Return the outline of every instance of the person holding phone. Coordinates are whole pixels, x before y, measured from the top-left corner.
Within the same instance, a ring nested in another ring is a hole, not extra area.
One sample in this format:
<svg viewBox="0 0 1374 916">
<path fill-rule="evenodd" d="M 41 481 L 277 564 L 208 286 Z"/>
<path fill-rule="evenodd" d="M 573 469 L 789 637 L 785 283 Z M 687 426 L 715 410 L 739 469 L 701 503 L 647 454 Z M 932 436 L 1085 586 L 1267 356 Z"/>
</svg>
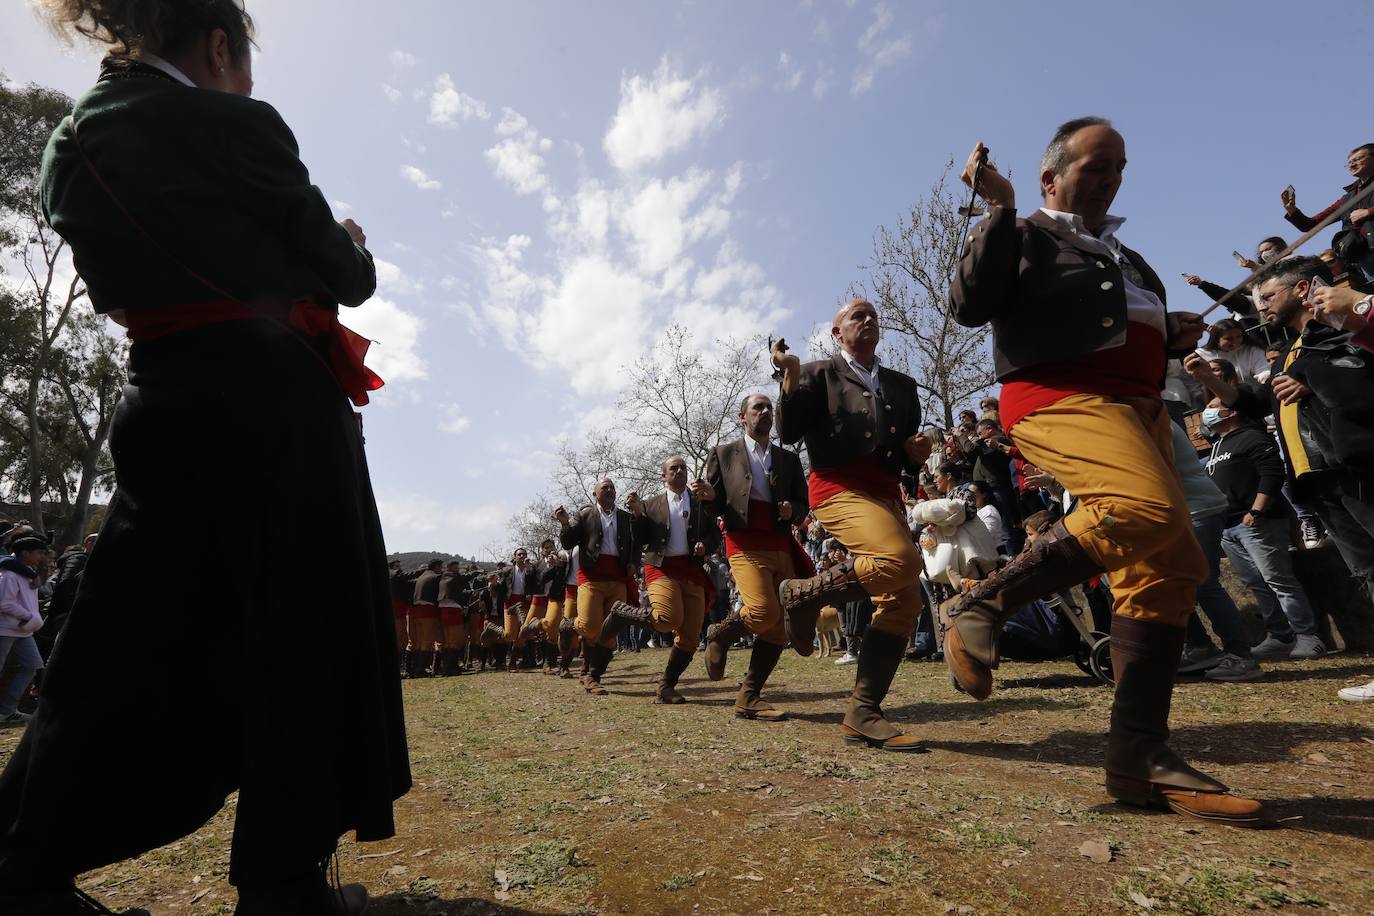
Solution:
<svg viewBox="0 0 1374 916">
<path fill-rule="evenodd" d="M 1374 283 L 1374 251 L 1370 245 L 1370 234 L 1374 224 L 1374 195 L 1370 195 L 1342 218 L 1341 227 L 1332 241 L 1332 247 L 1341 259 L 1358 270 L 1351 272 L 1352 285 L 1363 286 Z M 1281 202 L 1285 211 L 1285 219 L 1301 231 L 1310 231 L 1357 195 L 1368 195 L 1374 187 L 1374 143 L 1367 143 L 1353 149 L 1347 156 L 1347 169 L 1354 180 L 1343 188 L 1344 193 L 1339 199 L 1314 216 L 1307 216 L 1296 204 L 1296 191 L 1290 183 L 1281 194 Z M 1356 272 L 1360 282 L 1356 283 Z"/>
</svg>

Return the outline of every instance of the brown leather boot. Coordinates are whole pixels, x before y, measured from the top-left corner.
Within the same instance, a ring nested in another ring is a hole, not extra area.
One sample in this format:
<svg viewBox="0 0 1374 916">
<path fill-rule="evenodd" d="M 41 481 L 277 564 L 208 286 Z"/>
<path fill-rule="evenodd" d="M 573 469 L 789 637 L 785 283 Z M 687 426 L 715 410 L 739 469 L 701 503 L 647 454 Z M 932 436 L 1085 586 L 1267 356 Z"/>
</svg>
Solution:
<svg viewBox="0 0 1374 916">
<path fill-rule="evenodd" d="M 837 606 L 863 597 L 867 594 L 858 581 L 852 560 L 847 560 L 810 578 L 782 580 L 779 587 L 779 596 L 784 612 L 784 620 L 792 647 L 800 656 L 809 657 L 814 651 L 815 629 L 822 607 L 833 604 Z"/>
<path fill-rule="evenodd" d="M 569 621 L 564 620 L 560 625 L 558 640 L 559 655 L 558 676 L 565 679 L 571 678 L 570 666 L 576 644 L 575 627 L 564 627 Z"/>
<path fill-rule="evenodd" d="M 616 638 L 625 628 L 632 623 L 642 627 L 650 627 L 652 613 L 650 609 L 631 605 L 625 602 L 617 601 L 612 603 L 604 619 L 598 638 L 598 643 L 604 643 Z"/>
<path fill-rule="evenodd" d="M 1264 827 L 1270 822 L 1260 801 L 1231 795 L 1225 785 L 1191 767 L 1168 746 L 1168 720 L 1173 686 L 1184 641 L 1184 628 L 1118 615 L 1112 619 L 1110 649 L 1116 688 L 1106 755 L 1106 786 L 1108 794 L 1123 804 L 1168 810 L 1191 817 L 1244 827 Z"/>
<path fill-rule="evenodd" d="M 786 719 L 786 714 L 761 700 L 760 693 L 785 647 L 781 645 L 772 644 L 756 638 L 751 654 L 749 664 L 735 701 L 734 711 L 737 718 L 751 719 L 774 722 Z"/>
<path fill-rule="evenodd" d="M 525 640 L 531 640 L 536 638 L 543 632 L 544 624 L 542 618 L 535 617 L 526 622 L 522 627 L 520 631 L 520 637 Z"/>
<path fill-rule="evenodd" d="M 1067 589 L 1103 572 L 1101 568 L 1068 533 L 1062 523 L 1057 523 L 1002 568 L 940 606 L 941 623 L 945 630 L 944 654 L 950 671 L 961 688 L 980 702 L 991 694 L 993 683 L 992 672 L 999 664 L 998 639 L 1003 625 L 1020 606 L 1030 601 Z"/>
<path fill-rule="evenodd" d="M 674 646 L 671 650 L 665 668 L 658 685 L 655 700 L 657 704 L 676 705 L 687 703 L 685 699 L 676 692 L 675 688 L 681 675 L 690 664 L 694 654 Z"/>
<path fill-rule="evenodd" d="M 708 678 L 713 681 L 718 681 L 724 678 L 728 651 L 733 644 L 748 632 L 741 615 L 733 611 L 720 622 L 712 625 L 707 629 L 706 636 L 707 643 L 705 661 Z"/>
<path fill-rule="evenodd" d="M 908 752 L 921 752 L 925 749 L 914 736 L 905 735 L 885 718 L 881 706 L 903 657 L 907 642 L 906 638 L 887 633 L 870 626 L 865 632 L 856 668 L 856 680 L 842 724 L 843 739 L 846 743 L 867 745 L 889 751 Z"/>
<path fill-rule="evenodd" d="M 597 696 L 604 696 L 609 692 L 601 685 L 600 681 L 613 654 L 613 650 L 604 647 L 598 644 L 584 644 L 584 651 L 588 652 L 590 659 L 588 671 L 582 678 L 582 684 L 588 693 Z"/>
<path fill-rule="evenodd" d="M 579 678 L 586 678 L 589 673 L 592 653 L 592 644 L 584 638 L 580 638 L 581 662 Z"/>
</svg>

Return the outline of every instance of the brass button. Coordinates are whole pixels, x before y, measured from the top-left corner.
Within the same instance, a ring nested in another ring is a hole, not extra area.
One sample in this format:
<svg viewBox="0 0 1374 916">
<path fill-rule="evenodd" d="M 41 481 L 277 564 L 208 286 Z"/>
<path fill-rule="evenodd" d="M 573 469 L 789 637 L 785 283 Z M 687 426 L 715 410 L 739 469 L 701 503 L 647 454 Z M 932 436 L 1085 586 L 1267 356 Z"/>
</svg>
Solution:
<svg viewBox="0 0 1374 916">
<path fill-rule="evenodd" d="M 871 397 L 871 392 L 870 392 L 866 390 L 862 392 L 862 397 L 867 398 Z"/>
<path fill-rule="evenodd" d="M 1101 320 L 1101 325 L 1105 328 L 1110 328 L 1114 326 L 1115 322 L 1113 318 L 1109 317 L 1103 317 Z"/>
<path fill-rule="evenodd" d="M 890 404 L 886 404 L 885 407 L 886 410 L 892 410 L 892 405 Z"/>
<path fill-rule="evenodd" d="M 867 438 L 871 438 L 872 436 L 872 432 L 870 431 L 865 431 L 864 435 L 866 439 Z"/>
<path fill-rule="evenodd" d="M 1113 288 L 1113 283 L 1110 281 L 1105 281 L 1101 284 L 1100 288 L 1105 291 Z"/>
<path fill-rule="evenodd" d="M 1097 267 L 1101 269 L 1106 269 L 1106 264 L 1101 260 L 1095 262 Z"/>
<path fill-rule="evenodd" d="M 870 410 L 866 407 L 861 410 L 862 415 L 868 415 Z"/>
<path fill-rule="evenodd" d="M 886 457 L 890 458 L 893 454 L 891 450 L 890 450 L 886 452 Z"/>
<path fill-rule="evenodd" d="M 967 241 L 971 244 L 974 240 L 974 235 L 970 235 Z"/>
</svg>

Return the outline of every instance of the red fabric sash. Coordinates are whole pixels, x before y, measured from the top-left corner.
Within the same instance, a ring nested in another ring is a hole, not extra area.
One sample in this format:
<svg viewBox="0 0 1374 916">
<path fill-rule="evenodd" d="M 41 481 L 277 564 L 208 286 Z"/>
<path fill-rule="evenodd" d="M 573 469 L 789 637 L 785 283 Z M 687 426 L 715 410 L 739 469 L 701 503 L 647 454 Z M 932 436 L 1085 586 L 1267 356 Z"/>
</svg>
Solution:
<svg viewBox="0 0 1374 916">
<path fill-rule="evenodd" d="M 148 341 L 211 324 L 244 319 L 263 318 L 280 323 L 307 337 L 327 339 L 327 364 L 341 389 L 356 407 L 369 403 L 368 392 L 381 388 L 385 382 L 363 363 L 371 341 L 342 325 L 335 310 L 308 299 L 298 299 L 286 305 L 271 303 L 251 305 L 231 300 L 221 300 L 145 310 L 131 310 L 126 313 L 129 339 L 136 341 Z"/>
<path fill-rule="evenodd" d="M 577 588 L 575 585 L 567 584 L 565 586 L 565 600 L 573 600 L 575 601 L 577 593 Z"/>
<path fill-rule="evenodd" d="M 549 600 L 547 596 L 535 596 L 530 599 L 532 607 L 545 607 L 546 609 Z"/>
<path fill-rule="evenodd" d="M 702 588 L 705 595 L 705 603 L 708 610 L 713 607 L 716 599 L 716 590 L 710 578 L 705 572 L 699 559 L 686 555 L 665 557 L 661 569 L 648 563 L 644 565 L 646 586 L 662 578 L 669 578 L 693 583 Z"/>
<path fill-rule="evenodd" d="M 602 554 L 591 567 L 579 566 L 578 577 L 579 585 L 599 581 L 623 582 L 627 592 L 627 603 L 638 604 L 639 599 L 637 581 L 634 575 L 625 571 L 618 556 Z"/>
</svg>

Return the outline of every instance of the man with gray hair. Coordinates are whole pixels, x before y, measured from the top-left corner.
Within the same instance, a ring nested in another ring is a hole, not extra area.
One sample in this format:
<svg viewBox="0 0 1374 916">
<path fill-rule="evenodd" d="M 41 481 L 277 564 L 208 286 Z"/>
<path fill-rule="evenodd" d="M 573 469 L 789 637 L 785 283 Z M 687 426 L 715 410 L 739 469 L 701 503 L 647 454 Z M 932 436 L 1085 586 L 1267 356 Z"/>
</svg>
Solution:
<svg viewBox="0 0 1374 916">
<path fill-rule="evenodd" d="M 966 328 L 991 324 L 1002 424 L 1027 460 L 1046 471 L 1078 498 L 1078 509 L 1042 533 L 1005 567 L 967 589 L 940 608 L 947 630 L 945 657 L 958 686 L 980 701 L 990 695 L 1001 627 L 1020 604 L 1106 574 L 1115 598 L 1110 655 L 1116 684 L 1105 762 L 1107 791 L 1119 801 L 1242 826 L 1257 826 L 1265 821 L 1260 803 L 1228 794 L 1227 787 L 1187 765 L 1168 745 L 1168 719 L 1173 684 L 1197 587 L 1208 575 L 1173 460 L 1171 422 L 1160 396 L 1167 355 L 1195 348 L 1204 324 L 1193 314 L 1166 314 L 1164 285 L 1142 257 L 1116 239 L 1124 220 L 1108 212 L 1122 181 L 1126 160 L 1125 141 L 1105 118 L 1086 117 L 1060 125 L 1045 151 L 1038 180 L 1044 206 L 1018 220 L 1015 189 L 989 162 L 982 142 L 975 145 L 962 176 L 989 204 L 989 215 L 970 235 L 949 294 L 955 317 Z"/>
</svg>

